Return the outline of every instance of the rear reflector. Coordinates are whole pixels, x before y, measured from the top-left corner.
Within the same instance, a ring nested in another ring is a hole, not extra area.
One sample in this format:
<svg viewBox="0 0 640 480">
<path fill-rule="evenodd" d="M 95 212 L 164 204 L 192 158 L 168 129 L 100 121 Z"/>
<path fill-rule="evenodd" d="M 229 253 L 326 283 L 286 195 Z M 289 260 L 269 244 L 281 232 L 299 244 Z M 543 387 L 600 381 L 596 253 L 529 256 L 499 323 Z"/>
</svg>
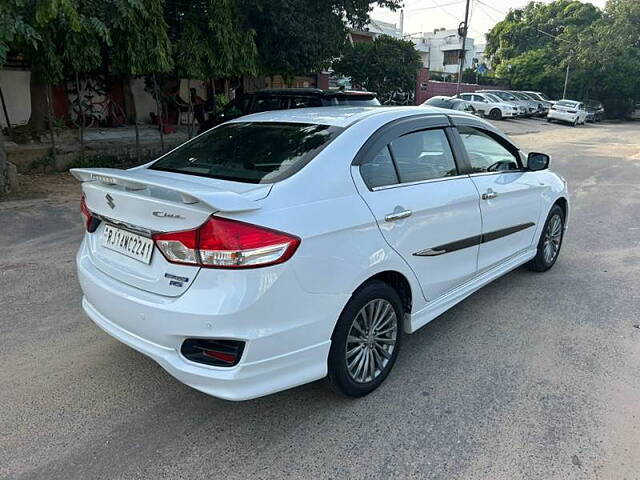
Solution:
<svg viewBox="0 0 640 480">
<path fill-rule="evenodd" d="M 181 352 L 184 357 L 192 361 L 209 365 L 227 367 L 234 366 L 240 361 L 244 347 L 244 342 L 233 340 L 211 339 L 201 339 L 191 338 L 184 341 L 181 348 Z"/>
<path fill-rule="evenodd" d="M 85 225 L 87 232 L 91 233 L 95 231 L 100 224 L 100 220 L 94 216 L 92 212 L 88 209 L 85 198 L 84 193 L 81 198 L 80 207 L 81 213 L 83 214 L 84 220 Z"/>
<path fill-rule="evenodd" d="M 213 268 L 255 268 L 282 263 L 292 256 L 300 243 L 300 238 L 286 233 L 238 221 L 213 216 L 199 228 L 187 231 L 165 233 L 153 235 L 155 244 L 169 262 Z"/>
</svg>

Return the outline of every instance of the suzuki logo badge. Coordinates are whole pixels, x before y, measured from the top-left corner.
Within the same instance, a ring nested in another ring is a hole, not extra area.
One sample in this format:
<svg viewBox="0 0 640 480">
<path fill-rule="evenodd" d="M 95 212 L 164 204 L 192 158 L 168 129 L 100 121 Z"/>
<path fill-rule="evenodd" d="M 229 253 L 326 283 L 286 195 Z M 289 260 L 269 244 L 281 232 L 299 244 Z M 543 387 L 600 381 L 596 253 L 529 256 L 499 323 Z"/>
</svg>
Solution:
<svg viewBox="0 0 640 480">
<path fill-rule="evenodd" d="M 110 194 L 106 194 L 105 197 L 107 203 L 110 208 L 113 209 L 115 208 L 115 203 L 113 198 Z"/>
</svg>

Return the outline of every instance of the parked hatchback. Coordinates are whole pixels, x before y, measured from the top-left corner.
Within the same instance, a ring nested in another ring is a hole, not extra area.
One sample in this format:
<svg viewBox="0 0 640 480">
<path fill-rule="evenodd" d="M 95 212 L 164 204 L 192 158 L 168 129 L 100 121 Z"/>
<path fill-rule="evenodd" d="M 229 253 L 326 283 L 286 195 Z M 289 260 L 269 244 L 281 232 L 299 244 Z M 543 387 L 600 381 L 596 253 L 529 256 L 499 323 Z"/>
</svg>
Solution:
<svg viewBox="0 0 640 480">
<path fill-rule="evenodd" d="M 332 106 L 381 106 L 375 93 L 366 91 L 334 90 L 325 90 L 313 88 L 285 88 L 283 89 L 264 89 L 257 92 L 242 95 L 228 103 L 220 113 L 209 118 L 199 129 L 200 133 L 222 123 L 248 114 L 266 111 Z"/>
<path fill-rule="evenodd" d="M 523 264 L 536 271 L 551 269 L 558 257 L 569 212 L 567 186 L 562 178 L 548 170 L 549 156 L 524 152 L 490 124 L 467 113 L 424 107 L 357 108 L 351 107 L 286 110 L 256 114 L 226 122 L 146 165 L 130 169 L 72 169 L 82 184 L 86 232 L 76 259 L 85 312 L 102 330 L 155 360 L 175 378 L 207 394 L 234 400 L 254 398 L 327 377 L 346 395 L 363 396 L 378 387 L 391 371 L 401 350 L 403 333 L 412 333 L 484 285 Z M 507 281 L 501 293 L 510 294 Z M 511 294 L 522 295 L 513 284 Z"/>
</svg>

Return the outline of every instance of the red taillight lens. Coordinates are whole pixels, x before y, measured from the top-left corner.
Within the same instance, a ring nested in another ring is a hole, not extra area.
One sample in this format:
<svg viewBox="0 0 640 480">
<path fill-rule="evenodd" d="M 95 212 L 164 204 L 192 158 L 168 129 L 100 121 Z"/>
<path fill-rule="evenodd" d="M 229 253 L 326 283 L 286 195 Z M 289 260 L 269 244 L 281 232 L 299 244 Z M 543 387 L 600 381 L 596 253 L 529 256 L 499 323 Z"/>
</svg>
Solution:
<svg viewBox="0 0 640 480">
<path fill-rule="evenodd" d="M 85 225 L 87 232 L 93 233 L 97 228 L 100 222 L 100 220 L 94 217 L 91 211 L 88 209 L 84 195 L 82 195 L 80 205 L 80 209 L 85 221 Z"/>
<path fill-rule="evenodd" d="M 198 229 L 188 231 L 157 234 L 153 236 L 156 245 L 169 262 L 196 265 L 213 268 L 253 268 L 282 263 L 291 257 L 300 243 L 300 238 L 282 232 L 234 220 L 217 217 L 212 217 Z"/>
</svg>

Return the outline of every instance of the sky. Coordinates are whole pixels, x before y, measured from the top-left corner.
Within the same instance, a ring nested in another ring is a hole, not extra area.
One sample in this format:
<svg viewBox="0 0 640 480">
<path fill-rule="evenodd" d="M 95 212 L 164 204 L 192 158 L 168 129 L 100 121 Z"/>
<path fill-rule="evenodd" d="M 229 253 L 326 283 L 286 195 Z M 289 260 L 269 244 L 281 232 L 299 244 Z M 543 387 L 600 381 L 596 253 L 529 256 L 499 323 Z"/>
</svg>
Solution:
<svg viewBox="0 0 640 480">
<path fill-rule="evenodd" d="M 404 0 L 404 33 L 409 34 L 424 31 L 431 31 L 436 28 L 454 29 L 464 20 L 465 0 Z M 484 43 L 484 33 L 490 30 L 498 21 L 502 20 L 510 8 L 518 8 L 527 4 L 530 0 L 471 0 L 469 36 L 475 39 L 477 43 Z M 399 20 L 399 11 L 394 12 L 380 7 L 374 7 L 371 18 L 398 24 Z M 589 2 L 603 9 L 607 0 L 590 0 Z M 548 4 L 550 0 L 543 0 Z"/>
</svg>

